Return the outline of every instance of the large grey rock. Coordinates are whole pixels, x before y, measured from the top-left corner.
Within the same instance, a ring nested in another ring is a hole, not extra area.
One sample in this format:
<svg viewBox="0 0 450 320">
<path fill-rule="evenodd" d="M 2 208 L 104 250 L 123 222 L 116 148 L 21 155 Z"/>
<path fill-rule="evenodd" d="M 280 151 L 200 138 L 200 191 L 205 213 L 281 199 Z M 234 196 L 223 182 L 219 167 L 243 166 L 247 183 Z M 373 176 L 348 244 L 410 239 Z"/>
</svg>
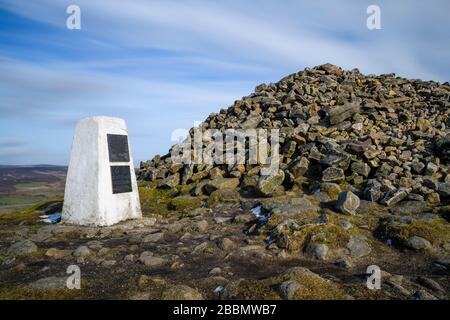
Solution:
<svg viewBox="0 0 450 320">
<path fill-rule="evenodd" d="M 327 258 L 328 252 L 329 250 L 327 245 L 326 244 L 318 243 L 309 243 L 305 249 L 305 256 L 312 258 L 314 258 L 320 260 L 324 260 Z"/>
<path fill-rule="evenodd" d="M 418 300 L 438 300 L 438 298 L 434 296 L 425 290 L 422 289 L 417 291 L 413 294 L 413 299 Z"/>
<path fill-rule="evenodd" d="M 394 205 L 406 198 L 407 194 L 407 192 L 403 190 L 398 190 L 400 191 L 388 192 L 385 196 L 381 201 L 382 204 L 384 204 L 389 207 Z"/>
<path fill-rule="evenodd" d="M 204 190 L 209 194 L 217 190 L 228 189 L 233 189 L 238 187 L 240 183 L 239 179 L 237 178 L 219 178 L 210 181 L 204 186 Z"/>
<path fill-rule="evenodd" d="M 160 182 L 159 187 L 162 188 L 174 188 L 179 185 L 180 181 L 180 175 L 179 173 L 175 173 L 175 174 L 169 176 Z"/>
<path fill-rule="evenodd" d="M 356 210 L 358 209 L 360 205 L 360 201 L 359 197 L 352 192 L 350 191 L 345 191 L 340 193 L 337 202 L 337 209 L 341 211 L 342 213 L 347 214 L 354 215 L 356 214 Z"/>
<path fill-rule="evenodd" d="M 158 233 L 153 233 L 148 235 L 143 238 L 142 242 L 147 243 L 157 242 L 161 240 L 164 236 L 164 233 L 160 232 L 156 232 Z"/>
<path fill-rule="evenodd" d="M 347 244 L 347 248 L 349 249 L 350 253 L 351 256 L 355 258 L 360 258 L 366 256 L 371 253 L 371 248 L 367 241 L 364 237 L 358 236 L 352 236 Z"/>
<path fill-rule="evenodd" d="M 203 300 L 203 298 L 202 294 L 197 291 L 197 290 L 186 285 L 174 285 L 164 290 L 163 294 L 162 292 L 161 300 Z"/>
<path fill-rule="evenodd" d="M 257 190 L 263 195 L 268 196 L 274 193 L 277 189 L 283 182 L 285 177 L 285 175 L 283 171 L 279 170 L 277 174 L 273 175 L 263 176 L 259 179 L 257 186 Z"/>
<path fill-rule="evenodd" d="M 382 197 L 382 193 L 381 189 L 382 187 L 381 183 L 376 180 L 373 179 L 369 180 L 368 179 L 365 189 L 364 188 L 363 193 L 364 199 L 365 199 L 369 201 L 376 202 Z"/>
<path fill-rule="evenodd" d="M 411 236 L 406 242 L 406 246 L 410 248 L 411 249 L 418 251 L 427 250 L 431 249 L 432 246 L 430 242 L 427 240 L 421 237 L 417 236 Z"/>
<path fill-rule="evenodd" d="M 87 246 L 80 246 L 73 252 L 73 256 L 79 258 L 84 258 L 89 256 L 93 253 L 92 252 Z"/>
<path fill-rule="evenodd" d="M 351 170 L 356 173 L 365 177 L 368 177 L 370 173 L 371 170 L 369 165 L 362 161 L 357 161 L 359 162 L 353 162 L 351 165 Z"/>
<path fill-rule="evenodd" d="M 296 177 L 303 176 L 307 171 L 309 167 L 310 163 L 308 159 L 304 157 L 301 157 L 301 158 L 293 162 L 290 166 L 290 170 L 293 174 Z"/>
<path fill-rule="evenodd" d="M 236 244 L 231 239 L 227 238 L 223 238 L 219 240 L 217 244 L 219 248 L 225 251 L 230 251 L 236 247 Z"/>
<path fill-rule="evenodd" d="M 163 265 L 167 263 L 167 260 L 161 257 L 154 256 L 152 252 L 148 251 L 143 251 L 145 252 L 142 252 L 139 258 L 139 261 L 146 266 L 151 267 L 158 267 Z"/>
<path fill-rule="evenodd" d="M 10 246 L 7 252 L 8 255 L 13 256 L 22 256 L 30 254 L 36 252 L 38 249 L 37 245 L 32 241 L 30 240 L 25 240 L 14 243 Z"/>
<path fill-rule="evenodd" d="M 325 169 L 322 174 L 322 181 L 325 182 L 339 182 L 344 180 L 345 178 L 344 170 L 342 168 L 330 167 L 326 169 Z"/>
<path fill-rule="evenodd" d="M 359 105 L 355 102 L 351 103 L 347 103 L 343 105 L 334 107 L 329 113 L 329 116 L 330 124 L 333 125 L 337 124 L 351 117 L 355 114 L 359 112 Z"/>
<path fill-rule="evenodd" d="M 439 183 L 438 186 L 437 190 L 441 197 L 442 196 L 444 198 L 450 198 L 450 182 L 445 182 L 447 183 Z"/>
<path fill-rule="evenodd" d="M 280 284 L 279 291 L 282 298 L 286 300 L 294 300 L 295 298 L 295 293 L 303 287 L 297 281 L 293 280 L 287 280 Z"/>
<path fill-rule="evenodd" d="M 40 289 L 62 289 L 66 287 L 67 277 L 58 277 L 52 276 L 50 277 L 42 278 L 30 284 L 29 286 L 33 288 Z"/>
<path fill-rule="evenodd" d="M 420 284 L 429 289 L 433 291 L 438 293 L 442 293 L 445 292 L 445 291 L 441 285 L 432 279 L 423 276 L 419 276 L 417 280 Z"/>
</svg>

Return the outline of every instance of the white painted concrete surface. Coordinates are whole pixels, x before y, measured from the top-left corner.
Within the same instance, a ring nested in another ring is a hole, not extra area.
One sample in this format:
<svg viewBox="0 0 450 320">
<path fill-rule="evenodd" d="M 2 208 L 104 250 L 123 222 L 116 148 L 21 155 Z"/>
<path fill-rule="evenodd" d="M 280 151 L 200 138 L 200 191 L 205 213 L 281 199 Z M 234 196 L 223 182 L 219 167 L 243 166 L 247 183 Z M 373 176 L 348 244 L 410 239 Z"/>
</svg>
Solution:
<svg viewBox="0 0 450 320">
<path fill-rule="evenodd" d="M 73 141 L 71 157 L 66 182 L 62 221 L 66 223 L 81 225 L 108 226 L 129 219 L 142 218 L 136 179 L 130 145 L 129 147 L 130 162 L 110 162 L 107 138 L 107 134 L 128 135 L 126 125 L 123 119 L 102 116 L 83 119 L 77 124 Z M 111 165 L 129 165 L 131 172 L 132 192 L 112 194 Z"/>
</svg>

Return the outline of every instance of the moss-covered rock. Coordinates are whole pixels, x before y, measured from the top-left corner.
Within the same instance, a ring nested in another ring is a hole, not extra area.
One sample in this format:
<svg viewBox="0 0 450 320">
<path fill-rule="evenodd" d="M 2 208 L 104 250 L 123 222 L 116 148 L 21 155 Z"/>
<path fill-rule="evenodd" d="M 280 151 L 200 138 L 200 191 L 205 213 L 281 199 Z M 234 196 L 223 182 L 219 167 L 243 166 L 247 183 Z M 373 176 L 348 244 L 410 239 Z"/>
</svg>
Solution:
<svg viewBox="0 0 450 320">
<path fill-rule="evenodd" d="M 299 284 L 292 293 L 291 299 L 306 300 L 335 300 L 344 299 L 347 297 L 346 293 L 340 285 L 332 281 L 323 278 L 306 268 L 300 267 L 296 267 L 286 270 L 282 275 L 272 278 L 272 281 L 280 286 L 287 281 L 294 281 Z"/>
<path fill-rule="evenodd" d="M 442 218 L 437 218 L 430 221 L 425 221 L 414 219 L 409 223 L 393 222 L 388 219 L 383 219 L 376 231 L 376 235 L 383 240 L 393 240 L 394 244 L 401 245 L 408 245 L 408 240 L 412 237 L 417 236 L 426 239 L 434 245 L 440 245 L 450 241 L 450 224 Z"/>
</svg>

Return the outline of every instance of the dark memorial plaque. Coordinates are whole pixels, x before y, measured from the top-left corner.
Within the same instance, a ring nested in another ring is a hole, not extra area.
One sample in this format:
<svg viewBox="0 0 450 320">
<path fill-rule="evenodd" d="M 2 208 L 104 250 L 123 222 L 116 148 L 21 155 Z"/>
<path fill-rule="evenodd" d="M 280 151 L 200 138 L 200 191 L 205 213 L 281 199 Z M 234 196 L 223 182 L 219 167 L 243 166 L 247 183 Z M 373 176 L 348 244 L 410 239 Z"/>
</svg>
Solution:
<svg viewBox="0 0 450 320">
<path fill-rule="evenodd" d="M 108 147 L 109 153 L 109 158 L 110 162 L 128 162 L 130 161 L 127 135 L 107 134 Z"/>
<path fill-rule="evenodd" d="M 111 166 L 111 172 L 112 184 L 113 194 L 132 192 L 132 187 L 130 170 L 130 166 Z"/>
</svg>

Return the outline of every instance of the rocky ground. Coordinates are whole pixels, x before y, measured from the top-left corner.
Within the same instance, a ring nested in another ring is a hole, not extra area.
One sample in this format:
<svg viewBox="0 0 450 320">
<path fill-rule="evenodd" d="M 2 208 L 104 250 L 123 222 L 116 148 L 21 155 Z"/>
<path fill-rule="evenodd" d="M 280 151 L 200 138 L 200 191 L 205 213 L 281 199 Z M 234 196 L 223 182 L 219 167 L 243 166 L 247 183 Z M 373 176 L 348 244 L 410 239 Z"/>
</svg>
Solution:
<svg viewBox="0 0 450 320">
<path fill-rule="evenodd" d="M 236 198 L 221 202 L 212 208 L 202 207 L 203 202 L 195 197 L 178 199 L 142 186 L 141 197 L 152 204 L 144 205 L 145 219 L 124 222 L 112 227 L 103 228 L 62 225 L 44 225 L 36 218 L 43 212 L 31 210 L 2 221 L 1 236 L 0 297 L 16 299 L 28 298 L 59 299 L 85 298 L 120 299 L 401 299 L 447 299 L 450 288 L 449 275 L 450 262 L 449 255 L 450 228 L 441 215 L 446 213 L 432 209 L 417 213 L 408 212 L 414 204 L 408 202 L 389 208 L 366 201 L 362 202 L 355 215 L 343 215 L 328 208 L 331 199 L 327 193 L 319 192 L 312 195 L 288 194 L 280 197 L 265 199 Z M 366 268 L 374 263 L 382 269 L 381 290 L 369 290 L 366 286 Z M 81 270 L 81 290 L 65 289 L 68 265 L 78 265 Z"/>
<path fill-rule="evenodd" d="M 255 92 L 216 114 L 212 114 L 200 125 L 199 130 L 237 128 L 280 129 L 281 157 L 280 170 L 273 176 L 261 176 L 261 166 L 256 164 L 193 165 L 173 163 L 169 154 L 142 163 L 138 173 L 140 194 L 145 219 L 125 222 L 106 228 L 47 225 L 38 222 L 38 214 L 59 210 L 61 203 L 44 204 L 0 218 L 0 298 L 100 298 L 157 299 L 448 299 L 450 290 L 450 202 L 449 160 L 450 156 L 450 86 L 432 81 L 409 80 L 389 75 L 363 75 L 357 70 L 345 71 L 338 67 L 327 64 L 287 76 L 278 83 L 258 85 Z M 82 290 L 65 290 L 66 268 L 73 263 L 81 268 Z M 367 268 L 376 264 L 381 270 L 381 290 L 371 290 L 366 287 Z"/>
</svg>

